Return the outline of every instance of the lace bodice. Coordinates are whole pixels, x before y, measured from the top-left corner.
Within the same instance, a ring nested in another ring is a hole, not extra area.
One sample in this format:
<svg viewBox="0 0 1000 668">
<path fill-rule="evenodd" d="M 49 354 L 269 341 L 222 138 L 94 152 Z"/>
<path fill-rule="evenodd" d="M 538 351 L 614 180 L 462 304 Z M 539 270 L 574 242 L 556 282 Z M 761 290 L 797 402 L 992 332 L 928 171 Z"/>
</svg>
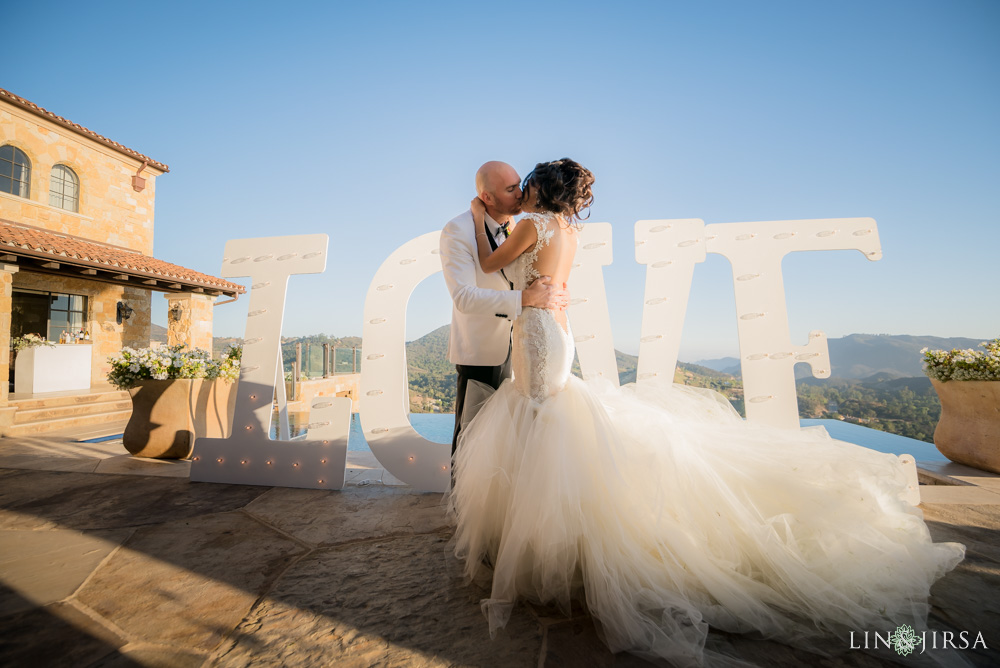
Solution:
<svg viewBox="0 0 1000 668">
<path fill-rule="evenodd" d="M 512 361 L 515 388 L 523 395 L 540 403 L 563 388 L 569 376 L 575 349 L 572 338 L 555 319 L 551 311 L 528 307 L 514 323 Z M 529 214 L 517 224 L 526 224 L 530 221 L 536 228 L 537 240 L 534 246 L 516 259 L 512 279 L 515 289 L 523 290 L 533 281 L 541 277 L 535 266 L 540 250 L 550 244 L 556 232 L 557 218 L 554 214 Z"/>
<path fill-rule="evenodd" d="M 541 276 L 534 266 L 538 259 L 539 251 L 549 245 L 555 233 L 555 227 L 558 223 L 554 214 L 529 213 L 517 224 L 525 224 L 530 222 L 534 225 L 537 236 L 537 240 L 533 247 L 518 257 L 515 263 L 515 268 L 513 280 L 515 290 L 523 290 L 533 281 Z"/>
</svg>

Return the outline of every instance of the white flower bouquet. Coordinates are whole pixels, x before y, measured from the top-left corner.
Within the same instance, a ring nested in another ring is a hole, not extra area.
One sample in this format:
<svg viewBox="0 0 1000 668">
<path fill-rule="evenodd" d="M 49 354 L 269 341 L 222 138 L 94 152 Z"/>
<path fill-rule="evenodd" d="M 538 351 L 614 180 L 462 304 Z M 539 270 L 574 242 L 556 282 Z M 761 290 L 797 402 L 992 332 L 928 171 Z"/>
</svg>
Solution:
<svg viewBox="0 0 1000 668">
<path fill-rule="evenodd" d="M 985 351 L 970 349 L 961 350 L 955 349 L 948 351 L 922 349 L 924 371 L 930 378 L 943 382 L 951 380 L 1000 381 L 1000 338 L 979 344 Z"/>
<path fill-rule="evenodd" d="M 54 347 L 55 344 L 38 335 L 29 333 L 22 336 L 13 338 L 11 341 L 12 347 L 15 353 L 27 348 L 43 346 Z"/>
<path fill-rule="evenodd" d="M 195 379 L 219 379 L 230 383 L 238 378 L 242 353 L 242 345 L 232 344 L 220 359 L 213 360 L 209 351 L 197 348 L 185 351 L 183 345 L 172 346 L 168 348 L 138 350 L 124 347 L 121 352 L 108 358 L 111 368 L 107 376 L 110 383 L 122 390 L 131 388 L 142 380 Z"/>
</svg>

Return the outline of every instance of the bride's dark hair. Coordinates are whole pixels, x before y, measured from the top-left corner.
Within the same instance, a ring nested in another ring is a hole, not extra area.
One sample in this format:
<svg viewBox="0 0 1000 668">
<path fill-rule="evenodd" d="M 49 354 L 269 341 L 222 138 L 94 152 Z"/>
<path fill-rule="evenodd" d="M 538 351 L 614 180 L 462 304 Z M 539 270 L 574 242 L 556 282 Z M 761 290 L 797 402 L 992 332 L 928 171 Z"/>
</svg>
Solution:
<svg viewBox="0 0 1000 668">
<path fill-rule="evenodd" d="M 569 158 L 558 160 L 538 164 L 524 180 L 522 190 L 527 192 L 530 187 L 537 190 L 537 206 L 545 212 L 556 213 L 565 216 L 570 223 L 589 217 L 589 210 L 586 216 L 580 216 L 581 211 L 590 207 L 593 201 L 591 186 L 596 181 L 591 171 Z"/>
</svg>

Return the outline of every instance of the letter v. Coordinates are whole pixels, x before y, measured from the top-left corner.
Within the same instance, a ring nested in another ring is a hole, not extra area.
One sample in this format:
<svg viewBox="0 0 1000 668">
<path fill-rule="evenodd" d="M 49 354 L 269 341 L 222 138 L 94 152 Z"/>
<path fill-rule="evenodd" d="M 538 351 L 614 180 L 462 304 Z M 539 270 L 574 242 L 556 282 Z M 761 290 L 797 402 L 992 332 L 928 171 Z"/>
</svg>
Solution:
<svg viewBox="0 0 1000 668">
<path fill-rule="evenodd" d="M 636 384 L 657 379 L 669 383 L 673 381 L 695 264 L 702 262 L 706 259 L 705 225 L 702 219 L 677 219 L 673 220 L 639 220 L 635 226 L 636 261 L 647 266 Z"/>
</svg>

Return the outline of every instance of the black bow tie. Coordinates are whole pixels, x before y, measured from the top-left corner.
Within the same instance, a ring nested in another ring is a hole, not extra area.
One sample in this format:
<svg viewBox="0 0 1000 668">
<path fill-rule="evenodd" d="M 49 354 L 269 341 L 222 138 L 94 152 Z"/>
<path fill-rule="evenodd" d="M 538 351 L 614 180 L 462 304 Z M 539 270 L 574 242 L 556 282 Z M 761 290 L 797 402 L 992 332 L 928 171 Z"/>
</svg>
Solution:
<svg viewBox="0 0 1000 668">
<path fill-rule="evenodd" d="M 502 233 L 505 240 L 509 236 L 510 232 L 510 222 L 506 222 L 500 225 L 496 236 L 498 236 Z"/>
</svg>

